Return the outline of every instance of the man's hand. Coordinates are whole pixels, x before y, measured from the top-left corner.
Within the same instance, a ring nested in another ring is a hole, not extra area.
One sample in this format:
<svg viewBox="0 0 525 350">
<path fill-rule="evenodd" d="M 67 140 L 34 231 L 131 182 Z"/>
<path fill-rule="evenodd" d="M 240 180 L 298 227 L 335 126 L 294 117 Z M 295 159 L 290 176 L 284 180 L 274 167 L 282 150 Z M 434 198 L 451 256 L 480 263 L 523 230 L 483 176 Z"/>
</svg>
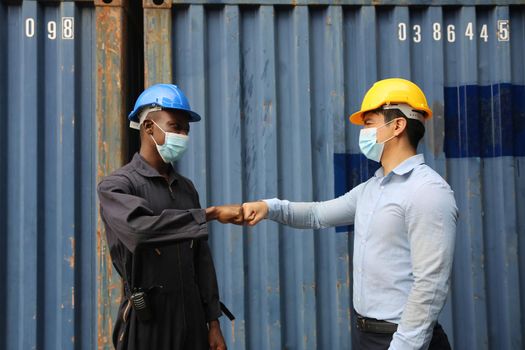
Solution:
<svg viewBox="0 0 525 350">
<path fill-rule="evenodd" d="M 220 328 L 220 324 L 218 320 L 214 320 L 209 322 L 209 326 L 208 339 L 210 347 L 211 350 L 226 350 L 227 348 Z"/>
<path fill-rule="evenodd" d="M 240 225 L 242 225 L 244 219 L 243 214 L 243 210 L 241 205 L 224 205 L 220 206 L 216 206 L 210 207 L 206 209 L 206 217 L 207 221 L 213 220 L 217 220 L 222 223 L 227 224 L 225 223 L 230 223 Z"/>
<path fill-rule="evenodd" d="M 249 225 L 252 226 L 256 225 L 259 222 L 264 219 L 268 217 L 268 205 L 263 201 L 259 201 L 255 202 L 251 202 L 245 203 L 242 206 L 244 214 L 244 222 Z"/>
</svg>

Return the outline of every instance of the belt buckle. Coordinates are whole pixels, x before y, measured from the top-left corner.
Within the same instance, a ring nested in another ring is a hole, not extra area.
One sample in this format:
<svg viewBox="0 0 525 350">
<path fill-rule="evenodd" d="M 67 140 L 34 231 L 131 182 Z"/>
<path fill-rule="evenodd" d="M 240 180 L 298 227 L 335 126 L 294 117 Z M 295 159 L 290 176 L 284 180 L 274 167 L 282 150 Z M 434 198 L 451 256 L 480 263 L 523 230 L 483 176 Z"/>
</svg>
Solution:
<svg viewBox="0 0 525 350">
<path fill-rule="evenodd" d="M 365 331 L 367 327 L 366 321 L 367 320 L 363 317 L 358 316 L 357 319 L 358 328 L 359 328 L 363 331 Z"/>
</svg>

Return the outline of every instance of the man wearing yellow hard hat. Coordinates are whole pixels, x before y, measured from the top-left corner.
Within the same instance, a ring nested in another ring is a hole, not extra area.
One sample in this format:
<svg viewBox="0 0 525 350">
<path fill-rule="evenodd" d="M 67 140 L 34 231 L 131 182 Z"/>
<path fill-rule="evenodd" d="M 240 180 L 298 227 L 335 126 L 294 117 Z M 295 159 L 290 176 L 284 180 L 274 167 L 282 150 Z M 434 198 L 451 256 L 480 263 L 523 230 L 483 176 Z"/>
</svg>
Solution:
<svg viewBox="0 0 525 350">
<path fill-rule="evenodd" d="M 339 198 L 323 202 L 306 203 L 292 202 L 276 198 L 243 204 L 245 222 L 252 226 L 266 218 L 298 228 L 321 228 L 354 224 L 353 281 L 353 303 L 357 321 L 352 326 L 352 349 L 395 349 L 399 350 L 422 349 L 451 349 L 446 334 L 436 320 L 443 307 L 448 293 L 453 256 L 457 218 L 458 214 L 453 192 L 445 180 L 425 163 L 423 155 L 417 153 L 417 146 L 425 131 L 424 123 L 433 116 L 424 94 L 418 86 L 408 80 L 393 78 L 376 82 L 366 93 L 360 110 L 349 117 L 352 123 L 363 126 L 359 138 L 360 149 L 367 158 L 381 163 L 382 167 L 370 178 Z"/>
</svg>

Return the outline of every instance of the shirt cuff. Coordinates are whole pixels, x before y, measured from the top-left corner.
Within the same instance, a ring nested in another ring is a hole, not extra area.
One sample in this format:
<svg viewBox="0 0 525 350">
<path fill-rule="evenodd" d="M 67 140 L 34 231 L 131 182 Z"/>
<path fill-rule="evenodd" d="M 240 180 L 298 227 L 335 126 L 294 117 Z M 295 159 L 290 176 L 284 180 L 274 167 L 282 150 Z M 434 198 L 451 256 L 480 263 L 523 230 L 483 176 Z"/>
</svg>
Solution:
<svg viewBox="0 0 525 350">
<path fill-rule="evenodd" d="M 263 202 L 267 203 L 268 209 L 268 219 L 273 220 L 275 220 L 278 216 L 282 209 L 283 204 L 287 204 L 284 202 L 288 202 L 289 201 L 284 201 L 277 198 L 273 198 L 271 199 L 264 199 Z"/>
<path fill-rule="evenodd" d="M 196 222 L 201 225 L 206 223 L 206 210 L 204 209 L 191 209 L 189 210 L 193 217 Z"/>
<path fill-rule="evenodd" d="M 204 304 L 204 308 L 206 320 L 208 322 L 215 320 L 222 316 L 222 312 L 220 308 L 220 304 L 218 301 L 205 305 Z"/>
</svg>

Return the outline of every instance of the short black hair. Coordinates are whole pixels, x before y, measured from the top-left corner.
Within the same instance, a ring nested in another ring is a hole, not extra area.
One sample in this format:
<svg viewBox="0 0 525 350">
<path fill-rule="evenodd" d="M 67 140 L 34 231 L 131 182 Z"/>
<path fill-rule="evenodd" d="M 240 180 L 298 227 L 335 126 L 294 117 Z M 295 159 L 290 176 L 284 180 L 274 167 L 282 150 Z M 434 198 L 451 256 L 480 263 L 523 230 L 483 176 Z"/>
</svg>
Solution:
<svg viewBox="0 0 525 350">
<path fill-rule="evenodd" d="M 405 118 L 407 122 L 406 130 L 409 141 L 412 146 L 417 150 L 418 145 L 425 133 L 425 128 L 422 122 L 418 120 L 414 119 L 407 118 L 400 110 L 396 109 L 387 109 L 389 110 L 382 109 L 378 109 L 371 112 L 383 115 L 385 122 L 389 122 L 397 118 Z"/>
</svg>

